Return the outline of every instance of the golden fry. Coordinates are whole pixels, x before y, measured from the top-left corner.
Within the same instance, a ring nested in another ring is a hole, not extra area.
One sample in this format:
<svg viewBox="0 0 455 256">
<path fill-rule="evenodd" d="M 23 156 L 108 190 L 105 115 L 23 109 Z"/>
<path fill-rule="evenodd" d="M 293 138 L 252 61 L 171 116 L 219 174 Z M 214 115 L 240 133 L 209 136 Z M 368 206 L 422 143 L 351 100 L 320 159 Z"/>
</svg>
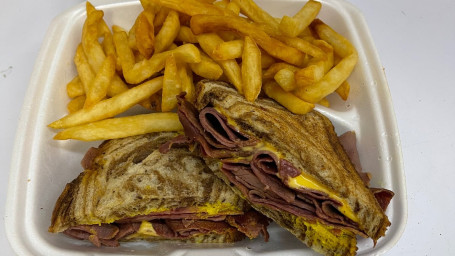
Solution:
<svg viewBox="0 0 455 256">
<path fill-rule="evenodd" d="M 330 103 L 327 98 L 324 98 L 320 100 L 317 104 L 321 105 L 328 108 L 330 107 Z"/>
<path fill-rule="evenodd" d="M 189 65 L 192 71 L 196 74 L 200 76 L 208 79 L 217 80 L 223 74 L 223 70 L 219 64 L 218 64 L 203 52 L 201 52 L 201 62 L 197 63 L 190 63 Z"/>
<path fill-rule="evenodd" d="M 350 42 L 327 25 L 320 20 L 316 20 L 311 24 L 314 26 L 315 30 L 319 37 L 331 45 L 335 54 L 339 55 L 342 58 L 322 79 L 315 83 L 298 89 L 294 92 L 298 97 L 306 101 L 313 103 L 319 102 L 320 100 L 336 90 L 350 75 L 354 68 L 358 60 L 358 56 L 357 52 Z"/>
<path fill-rule="evenodd" d="M 317 46 L 325 52 L 325 55 L 320 57 L 316 57 L 310 60 L 307 67 L 301 69 L 295 73 L 295 77 L 297 86 L 301 87 L 309 85 L 314 83 L 320 80 L 332 67 L 334 63 L 334 59 L 333 50 L 332 46 L 326 42 L 322 40 L 314 40 L 313 44 Z"/>
<path fill-rule="evenodd" d="M 83 108 L 85 101 L 86 98 L 85 95 L 80 95 L 71 100 L 67 105 L 67 109 L 69 113 L 72 113 L 77 111 Z"/>
<path fill-rule="evenodd" d="M 229 2 L 226 6 L 226 9 L 231 11 L 235 14 L 234 15 L 238 16 L 240 13 L 240 6 L 237 4 L 233 2 Z"/>
<path fill-rule="evenodd" d="M 110 97 L 112 97 L 125 91 L 129 89 L 122 79 L 116 74 L 115 74 L 112 79 L 107 91 L 107 95 Z"/>
<path fill-rule="evenodd" d="M 305 59 L 305 54 L 294 48 L 286 45 L 276 39 L 271 37 L 256 24 L 250 23 L 240 17 L 232 16 L 220 16 L 200 15 L 192 16 L 191 23 L 191 28 L 194 34 L 198 35 L 207 32 L 216 32 L 220 30 L 234 30 L 244 36 L 249 36 L 263 49 L 272 56 L 297 66 L 301 66 Z"/>
<path fill-rule="evenodd" d="M 295 37 L 301 34 L 311 23 L 315 19 L 321 8 L 321 3 L 311 0 L 309 0 L 292 18 L 287 16 L 283 16 L 279 25 L 280 30 L 285 36 Z"/>
<path fill-rule="evenodd" d="M 275 63 L 275 59 L 267 53 L 265 51 L 261 50 L 261 65 L 263 69 L 268 68 L 273 64 Z"/>
<path fill-rule="evenodd" d="M 111 98 L 100 101 L 92 107 L 88 109 L 82 109 L 66 116 L 50 124 L 49 127 L 57 129 L 67 128 L 112 117 L 125 111 L 134 105 L 148 98 L 162 88 L 163 77 L 158 77 L 143 83 Z"/>
<path fill-rule="evenodd" d="M 181 26 L 178 34 L 176 38 L 176 40 L 184 43 L 197 43 L 197 39 L 189 27 L 185 26 Z"/>
<path fill-rule="evenodd" d="M 223 70 L 223 74 L 228 78 L 229 82 L 235 86 L 237 90 L 241 93 L 243 92 L 242 87 L 241 73 L 240 68 L 238 64 L 235 60 L 217 60 L 216 62 L 221 66 Z M 206 53 L 213 59 L 215 59 L 213 56 L 213 52 L 217 45 L 224 42 L 218 35 L 213 33 L 203 34 L 197 36 L 198 41 L 201 47 L 204 51 Z"/>
<path fill-rule="evenodd" d="M 161 109 L 164 113 L 173 110 L 177 105 L 177 100 L 176 96 L 179 95 L 182 90 L 181 80 L 177 70 L 177 64 L 174 55 L 171 54 L 166 60 L 165 65 L 163 82 L 162 95 Z"/>
<path fill-rule="evenodd" d="M 300 69 L 297 67 L 284 62 L 279 62 L 272 64 L 263 74 L 263 79 L 270 79 L 274 78 L 275 74 L 279 71 L 283 69 L 287 69 L 292 71 L 295 72 Z"/>
<path fill-rule="evenodd" d="M 82 35 L 81 41 L 83 49 L 87 57 L 89 63 L 95 73 L 100 69 L 105 57 L 104 51 L 101 45 L 98 40 L 99 36 L 98 27 L 98 23 L 102 21 L 104 13 L 99 10 L 94 10 L 87 14 L 87 18 L 83 26 Z"/>
<path fill-rule="evenodd" d="M 246 99 L 253 103 L 258 96 L 261 90 L 262 80 L 261 56 L 261 52 L 254 41 L 250 37 L 246 36 L 244 40 L 244 44 L 242 56 L 242 63 L 241 70 L 243 85 L 243 92 Z"/>
<path fill-rule="evenodd" d="M 346 79 L 336 90 L 336 93 L 345 101 L 347 100 L 350 92 L 350 85 Z"/>
<path fill-rule="evenodd" d="M 177 11 L 192 16 L 199 14 L 218 15 L 226 15 L 231 16 L 235 15 L 231 11 L 203 1 L 191 0 L 149 0 L 157 4 Z"/>
<path fill-rule="evenodd" d="M 153 20 L 154 14 L 148 13 L 146 11 L 142 11 L 138 16 L 136 20 L 135 27 L 135 34 L 136 46 L 139 52 L 146 58 L 150 58 L 153 52 L 155 44 L 154 28 L 153 23 L 149 23 L 149 18 Z M 153 17 L 147 17 L 147 15 L 151 16 Z"/>
<path fill-rule="evenodd" d="M 124 117 L 108 119 L 91 123 L 73 127 L 63 130 L 55 135 L 54 139 L 58 140 L 77 139 L 75 140 L 90 141 L 114 139 L 155 132 L 170 131 L 178 131 L 183 130 L 183 128 L 176 113 L 153 113 L 149 114 L 146 114 Z"/>
<path fill-rule="evenodd" d="M 96 75 L 89 89 L 86 93 L 86 98 L 84 108 L 89 108 L 101 100 L 106 97 L 108 88 L 115 73 L 115 61 L 114 56 L 110 55 L 106 57 L 99 71 Z"/>
<path fill-rule="evenodd" d="M 128 47 L 126 33 L 122 32 L 116 32 L 114 35 L 114 42 L 122 64 L 123 74 L 126 81 L 131 84 L 137 84 L 151 77 L 163 69 L 167 58 L 172 54 L 179 60 L 189 63 L 197 63 L 201 61 L 200 52 L 197 47 L 191 44 L 185 44 L 176 48 L 176 49 L 155 54 L 149 59 L 145 59 L 137 63 L 135 63 L 133 51 Z"/>
<path fill-rule="evenodd" d="M 186 63 L 181 62 L 177 64 L 177 68 L 178 74 L 180 78 L 182 90 L 182 92 L 185 92 L 186 94 L 185 98 L 189 101 L 192 102 L 195 97 L 195 87 L 193 81 L 193 77 L 192 72 L 190 68 Z"/>
<path fill-rule="evenodd" d="M 213 53 L 213 57 L 217 59 L 218 60 L 223 60 L 234 59 L 242 57 L 243 48 L 243 44 L 244 44 L 243 40 L 231 40 L 233 41 L 224 42 L 220 44 L 214 49 Z"/>
<path fill-rule="evenodd" d="M 320 100 L 336 90 L 349 76 L 354 68 L 357 62 L 358 58 L 357 53 L 353 53 L 340 61 L 337 65 L 330 70 L 321 80 L 315 83 L 305 87 L 297 88 L 294 92 L 298 97 L 308 102 L 315 103 L 320 101 Z"/>
<path fill-rule="evenodd" d="M 79 76 L 75 76 L 69 83 L 68 82 L 66 88 L 68 97 L 70 98 L 74 98 L 85 94 L 84 88 Z"/>
<path fill-rule="evenodd" d="M 323 57 L 325 54 L 323 50 L 309 42 L 303 39 L 297 37 L 277 36 L 279 37 L 275 37 L 285 44 L 311 56 L 316 58 Z M 299 66 L 301 65 L 296 65 Z"/>
<path fill-rule="evenodd" d="M 240 12 L 255 22 L 266 25 L 272 30 L 274 34 L 278 34 L 279 30 L 279 24 L 274 17 L 273 17 L 262 9 L 252 0 L 232 0 L 233 3 L 237 4 L 240 8 Z"/>
<path fill-rule="evenodd" d="M 352 54 L 357 54 L 357 53 L 353 45 L 346 38 L 339 34 L 329 26 L 324 23 L 321 20 L 317 19 L 311 23 L 314 29 L 320 38 L 328 43 L 333 47 L 334 53 L 342 58 L 346 57 Z"/>
<path fill-rule="evenodd" d="M 79 45 L 76 50 L 76 53 L 74 59 L 74 63 L 75 63 L 78 74 L 79 77 L 82 83 L 84 91 L 85 92 L 89 91 L 89 87 L 94 79 L 95 75 L 91 67 L 83 50 L 82 44 L 79 44 Z"/>
<path fill-rule="evenodd" d="M 280 70 L 275 74 L 274 79 L 280 86 L 284 91 L 289 92 L 295 89 L 296 87 L 294 72 L 295 71 L 293 71 L 289 69 L 285 68 Z"/>
<path fill-rule="evenodd" d="M 103 39 L 102 45 L 104 52 L 106 56 L 111 55 L 115 57 L 116 67 L 116 71 L 121 72 L 121 64 L 116 51 L 112 33 L 108 32 L 104 34 L 104 41 Z"/>
<path fill-rule="evenodd" d="M 174 11 L 170 11 L 163 24 L 160 30 L 156 36 L 155 39 L 155 53 L 159 53 L 164 51 L 165 50 L 171 45 L 178 34 L 180 29 L 180 22 L 179 18 L 178 13 Z"/>
<path fill-rule="evenodd" d="M 267 81 L 263 87 L 264 90 L 267 96 L 275 100 L 286 108 L 292 112 L 296 114 L 305 114 L 309 112 L 314 108 L 314 104 L 309 103 L 302 100 L 297 97 L 290 92 L 286 92 L 274 81 Z"/>
</svg>

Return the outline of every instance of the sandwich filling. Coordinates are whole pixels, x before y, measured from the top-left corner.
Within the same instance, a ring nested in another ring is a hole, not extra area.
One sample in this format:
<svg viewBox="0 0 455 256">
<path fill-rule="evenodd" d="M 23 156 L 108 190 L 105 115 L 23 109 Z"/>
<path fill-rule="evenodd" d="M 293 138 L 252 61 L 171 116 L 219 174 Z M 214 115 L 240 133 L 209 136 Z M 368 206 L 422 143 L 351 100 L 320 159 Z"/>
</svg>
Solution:
<svg viewBox="0 0 455 256">
<path fill-rule="evenodd" d="M 237 124 L 222 114 L 222 110 L 213 107 L 207 106 L 199 111 L 190 103 L 180 97 L 179 102 L 178 114 L 185 131 L 186 143 L 193 141 L 197 142 L 200 147 L 203 156 L 220 159 L 220 170 L 226 176 L 230 183 L 235 185 L 251 203 L 265 206 L 276 210 L 285 211 L 297 216 L 302 217 L 312 223 L 320 223 L 332 226 L 336 229 L 348 230 L 365 237 L 368 236 L 359 228 L 356 215 L 346 201 L 328 188 L 311 178 L 306 176 L 299 170 L 272 146 L 260 140 L 259 136 L 255 137 L 241 132 Z M 390 201 L 391 194 L 386 192 L 380 196 L 382 201 Z M 165 151 L 174 145 L 172 140 L 160 149 Z M 175 143 L 185 141 L 185 139 L 181 137 L 176 139 Z M 388 206 L 384 204 L 383 209 Z"/>
<path fill-rule="evenodd" d="M 229 241 L 237 241 L 243 239 L 245 235 L 250 238 L 256 238 L 262 233 L 266 241 L 268 238 L 268 233 L 266 229 L 268 221 L 265 217 L 254 211 L 249 211 L 245 213 L 237 215 L 219 215 L 203 217 L 207 213 L 195 212 L 184 208 L 171 211 L 161 212 L 156 214 L 142 215 L 124 219 L 108 224 L 79 225 L 68 228 L 63 233 L 73 238 L 90 241 L 97 246 L 118 247 L 120 240 L 145 239 L 190 240 L 197 242 L 209 242 L 202 240 L 203 236 L 212 234 L 229 236 Z"/>
</svg>

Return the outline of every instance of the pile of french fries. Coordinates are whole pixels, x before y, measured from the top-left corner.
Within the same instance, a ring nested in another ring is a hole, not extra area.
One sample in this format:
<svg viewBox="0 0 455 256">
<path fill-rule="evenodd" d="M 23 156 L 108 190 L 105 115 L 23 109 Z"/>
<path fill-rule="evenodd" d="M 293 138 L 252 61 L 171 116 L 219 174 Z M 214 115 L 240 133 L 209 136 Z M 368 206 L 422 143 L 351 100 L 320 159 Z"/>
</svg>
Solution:
<svg viewBox="0 0 455 256">
<path fill-rule="evenodd" d="M 230 82 L 249 102 L 254 102 L 261 93 L 273 99 L 294 113 L 304 114 L 312 110 L 315 104 L 329 106 L 326 96 L 335 92 L 344 100 L 348 98 L 350 86 L 347 80 L 358 60 L 357 52 L 350 42 L 316 17 L 321 9 L 321 2 L 310 0 L 292 17 L 284 16 L 280 19 L 270 15 L 251 0 L 141 0 L 142 10 L 129 30 L 115 25 L 109 27 L 103 18 L 104 14 L 87 1 L 86 6 L 86 19 L 82 29 L 81 41 L 75 52 L 74 61 L 78 75 L 67 84 L 67 93 L 71 100 L 67 106 L 69 114 L 50 124 L 51 129 L 64 129 L 56 134 L 55 139 L 101 140 L 118 138 L 159 131 L 177 131 L 183 129 L 174 110 L 177 105 L 176 96 L 185 91 L 187 100 L 193 100 L 195 95 L 194 83 L 203 78 Z M 149 114 L 124 117 L 115 117 L 138 104 L 150 110 Z"/>
</svg>

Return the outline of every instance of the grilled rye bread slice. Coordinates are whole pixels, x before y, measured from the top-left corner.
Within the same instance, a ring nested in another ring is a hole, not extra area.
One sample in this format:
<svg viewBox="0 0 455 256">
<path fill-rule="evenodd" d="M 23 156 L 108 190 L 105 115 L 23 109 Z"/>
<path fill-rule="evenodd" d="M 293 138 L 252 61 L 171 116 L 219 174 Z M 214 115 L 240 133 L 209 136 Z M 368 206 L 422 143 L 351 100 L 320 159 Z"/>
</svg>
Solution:
<svg viewBox="0 0 455 256">
<path fill-rule="evenodd" d="M 62 232 L 78 239 L 88 239 L 96 245 L 118 246 L 118 240 L 139 239 L 155 240 L 164 239 L 177 239 L 198 242 L 233 242 L 243 238 L 245 234 L 253 238 L 261 232 L 266 236 L 266 219 L 255 212 L 249 211 L 249 206 L 210 171 L 201 158 L 184 148 L 173 148 L 166 154 L 159 153 L 159 147 L 179 134 L 174 132 L 162 132 L 106 141 L 97 148 L 90 149 L 82 161 L 84 171 L 74 180 L 66 186 L 56 203 L 51 220 L 50 232 Z M 251 220 L 256 221 L 256 227 L 253 222 L 248 231 L 247 225 L 240 226 Z M 199 227 L 203 232 L 195 232 Z M 247 216 L 243 220 L 238 216 Z M 243 233 L 238 231 L 243 228 Z"/>
<path fill-rule="evenodd" d="M 355 234 L 371 237 L 375 242 L 384 234 L 390 222 L 370 189 L 365 185 L 340 144 L 330 120 L 316 111 L 303 115 L 294 115 L 269 99 L 259 99 L 252 103 L 247 101 L 229 85 L 222 82 L 204 80 L 198 83 L 196 101 L 192 103 L 179 99 L 179 116 L 188 137 L 198 142 L 205 158 L 212 170 L 227 183 L 233 185 L 235 191 L 250 202 L 253 207 L 290 231 L 312 248 L 325 254 L 354 254 L 356 250 Z"/>
</svg>

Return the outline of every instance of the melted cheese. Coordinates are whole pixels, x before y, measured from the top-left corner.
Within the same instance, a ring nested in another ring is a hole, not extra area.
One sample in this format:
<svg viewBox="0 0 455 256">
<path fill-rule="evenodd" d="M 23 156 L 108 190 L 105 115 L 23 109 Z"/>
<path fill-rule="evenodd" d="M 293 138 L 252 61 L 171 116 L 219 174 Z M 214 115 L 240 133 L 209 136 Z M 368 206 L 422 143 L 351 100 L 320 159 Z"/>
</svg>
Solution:
<svg viewBox="0 0 455 256">
<path fill-rule="evenodd" d="M 127 240 L 139 238 L 140 239 L 146 239 L 152 237 L 157 237 L 159 236 L 154 229 L 152 223 L 151 223 L 147 221 L 142 221 L 140 227 L 137 232 L 127 236 L 126 239 Z"/>
<path fill-rule="evenodd" d="M 349 206 L 346 200 L 339 197 L 332 191 L 321 184 L 312 179 L 302 174 L 296 177 L 288 179 L 288 183 L 289 187 L 296 189 L 303 188 L 311 189 L 323 192 L 327 194 L 330 198 L 334 199 L 342 204 L 338 209 L 340 212 L 353 221 L 358 222 L 358 219 L 356 215 Z"/>
<path fill-rule="evenodd" d="M 154 229 L 152 224 L 150 222 L 146 221 L 142 221 L 139 230 L 138 229 L 137 234 L 141 235 L 150 236 L 158 236 L 158 235 Z"/>
<path fill-rule="evenodd" d="M 223 203 L 219 201 L 218 202 L 212 203 L 207 203 L 203 206 L 201 206 L 197 207 L 197 212 L 204 213 L 204 212 L 211 216 L 219 215 L 224 214 L 239 214 L 243 213 L 242 209 L 239 209 L 238 207 L 228 203 Z"/>
</svg>

